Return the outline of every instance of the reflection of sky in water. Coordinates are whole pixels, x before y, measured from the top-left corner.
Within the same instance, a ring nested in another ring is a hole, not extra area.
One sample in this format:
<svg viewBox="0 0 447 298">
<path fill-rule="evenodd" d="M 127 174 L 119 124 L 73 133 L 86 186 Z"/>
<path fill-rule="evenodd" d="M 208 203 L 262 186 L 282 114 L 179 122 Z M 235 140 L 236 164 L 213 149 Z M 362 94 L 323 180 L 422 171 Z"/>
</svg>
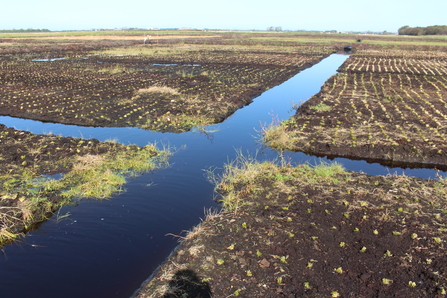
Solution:
<svg viewBox="0 0 447 298">
<path fill-rule="evenodd" d="M 207 135 L 196 130 L 181 134 L 153 132 L 134 128 L 92 128 L 40 122 L 0 116 L 0 123 L 35 133 L 52 133 L 58 135 L 99 139 L 100 141 L 115 139 L 124 144 L 136 144 L 143 146 L 149 143 L 168 144 L 178 149 L 170 160 L 171 167 L 129 180 L 125 187 L 126 192 L 106 201 L 84 200 L 78 202 L 79 207 L 63 207 L 60 216 L 69 211 L 72 215 L 58 224 L 55 217 L 30 234 L 20 245 L 7 246 L 4 250 L 7 258 L 0 259 L 0 290 L 4 295 L 14 293 L 14 297 L 50 297 L 59 292 L 66 298 L 75 297 L 129 297 L 168 255 L 177 244 L 177 240 L 164 235 L 168 233 L 178 234 L 199 223 L 199 218 L 203 218 L 204 208 L 217 207 L 213 200 L 213 185 L 207 182 L 204 170 L 217 166 L 216 173 L 220 172 L 224 164 L 235 158 L 237 150 L 260 159 L 273 159 L 278 157 L 276 152 L 261 146 L 257 141 L 261 126 L 272 122 L 273 117 L 283 121 L 295 114 L 292 105 L 306 100 L 319 91 L 323 83 L 329 78 L 348 56 L 342 55 L 333 55 L 313 67 L 304 71 L 281 85 L 265 92 L 250 105 L 237 111 L 223 123 L 206 127 L 217 131 Z M 337 158 L 348 170 L 361 171 L 371 174 L 384 175 L 404 172 L 399 168 L 390 169 L 376 164 Z M 312 164 L 318 163 L 320 159 L 300 153 L 285 152 L 285 157 L 296 163 L 308 162 Z M 405 175 L 435 178 L 435 171 L 427 169 L 411 170 L 406 169 Z M 28 284 L 23 288 L 23 279 Z"/>
<path fill-rule="evenodd" d="M 42 62 L 49 62 L 53 61 L 67 59 L 63 57 L 64 58 L 55 58 L 39 59 L 35 59 L 31 61 Z"/>
</svg>

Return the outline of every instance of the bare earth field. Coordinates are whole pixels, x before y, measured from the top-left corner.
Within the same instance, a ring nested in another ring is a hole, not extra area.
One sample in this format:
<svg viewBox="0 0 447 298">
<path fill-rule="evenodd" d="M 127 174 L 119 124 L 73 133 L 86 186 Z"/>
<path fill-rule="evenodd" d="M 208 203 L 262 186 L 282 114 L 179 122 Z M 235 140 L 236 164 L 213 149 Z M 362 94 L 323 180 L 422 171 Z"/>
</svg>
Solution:
<svg viewBox="0 0 447 298">
<path fill-rule="evenodd" d="M 151 130 L 177 132 L 188 130 L 195 126 L 220 122 L 266 90 L 283 82 L 302 70 L 318 62 L 330 53 L 329 47 L 322 51 L 306 46 L 298 48 L 261 48 L 217 46 L 151 45 L 111 48 L 88 52 L 71 50 L 72 46 L 66 45 L 66 52 L 28 53 L 4 55 L 0 57 L 0 78 L 2 86 L 0 93 L 0 114 L 37 120 L 87 126 L 133 126 Z"/>
<path fill-rule="evenodd" d="M 441 169 L 447 169 L 447 52 L 401 51 L 386 51 L 364 50 L 352 55 L 340 69 L 341 73 L 334 76 L 326 82 L 321 91 L 298 109 L 296 116 L 265 133 L 265 142 L 274 147 L 332 157 L 344 157 L 377 161 L 389 165 L 419 167 L 423 166 Z"/>
</svg>

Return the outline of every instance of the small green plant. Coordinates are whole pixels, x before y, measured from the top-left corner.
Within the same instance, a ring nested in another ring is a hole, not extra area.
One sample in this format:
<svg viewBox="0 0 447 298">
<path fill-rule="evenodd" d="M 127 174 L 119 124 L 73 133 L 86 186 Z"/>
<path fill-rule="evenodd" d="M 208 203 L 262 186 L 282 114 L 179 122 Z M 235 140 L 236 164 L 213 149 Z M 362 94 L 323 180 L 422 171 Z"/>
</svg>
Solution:
<svg viewBox="0 0 447 298">
<path fill-rule="evenodd" d="M 390 280 L 392 279 L 382 278 L 382 282 L 384 285 L 388 285 L 392 283 L 394 281 Z"/>
<path fill-rule="evenodd" d="M 343 272 L 343 271 L 342 267 L 337 267 L 339 268 L 335 268 L 334 271 L 337 273 L 342 274 Z"/>
<path fill-rule="evenodd" d="M 245 287 L 243 288 L 238 289 L 233 292 L 233 295 L 238 296 L 239 296 L 241 292 L 245 290 L 246 288 Z"/>
<path fill-rule="evenodd" d="M 392 257 L 393 256 L 391 252 L 388 250 L 384 253 L 383 257 L 385 258 L 388 257 Z"/>
<path fill-rule="evenodd" d="M 412 288 L 416 287 L 416 283 L 412 281 L 409 281 L 408 284 L 408 286 Z"/>
<path fill-rule="evenodd" d="M 336 297 L 340 297 L 340 295 L 338 291 L 332 291 L 331 293 L 331 297 L 338 298 Z"/>
<path fill-rule="evenodd" d="M 277 280 L 277 284 L 280 285 L 283 283 L 283 277 L 278 277 Z"/>
</svg>

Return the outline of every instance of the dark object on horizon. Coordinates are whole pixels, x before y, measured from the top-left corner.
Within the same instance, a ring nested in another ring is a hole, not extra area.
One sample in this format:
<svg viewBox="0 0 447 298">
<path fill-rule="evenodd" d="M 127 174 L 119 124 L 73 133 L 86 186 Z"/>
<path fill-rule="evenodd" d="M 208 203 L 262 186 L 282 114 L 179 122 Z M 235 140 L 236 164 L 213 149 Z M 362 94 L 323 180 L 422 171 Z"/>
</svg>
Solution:
<svg viewBox="0 0 447 298">
<path fill-rule="evenodd" d="M 344 49 L 345 52 L 351 52 L 352 50 L 352 46 L 345 46 Z"/>
<path fill-rule="evenodd" d="M 2 39 L 1 41 L 0 39 L 0 43 L 3 43 Z"/>
<path fill-rule="evenodd" d="M 357 39 L 357 42 L 361 42 L 363 40 L 361 39 Z"/>
</svg>

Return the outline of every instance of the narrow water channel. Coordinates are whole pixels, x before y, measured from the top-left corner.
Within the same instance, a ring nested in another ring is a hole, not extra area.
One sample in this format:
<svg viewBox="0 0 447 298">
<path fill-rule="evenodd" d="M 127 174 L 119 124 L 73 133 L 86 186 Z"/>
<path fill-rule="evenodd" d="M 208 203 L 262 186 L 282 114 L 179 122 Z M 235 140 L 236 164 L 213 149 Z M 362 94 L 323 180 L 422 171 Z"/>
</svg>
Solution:
<svg viewBox="0 0 447 298">
<path fill-rule="evenodd" d="M 322 85 L 348 57 L 344 55 L 332 55 L 318 64 L 256 98 L 252 104 L 238 111 L 223 123 L 207 127 L 212 133 L 191 132 L 179 134 L 150 132 L 134 128 L 91 128 L 39 122 L 0 116 L 0 123 L 38 134 L 51 132 L 59 135 L 100 139 L 98 140 L 117 139 L 120 143 L 144 145 L 155 142 L 172 146 L 178 149 L 171 159 L 169 168 L 145 174 L 130 181 L 125 187 L 127 191 L 107 201 L 83 200 L 76 206 L 63 207 L 59 214 L 43 224 L 36 230 L 28 234 L 25 240 L 6 247 L 0 259 L 0 297 L 129 297 L 177 245 L 177 239 L 166 234 L 179 234 L 199 223 L 204 214 L 204 209 L 219 207 L 213 201 L 213 186 L 206 179 L 204 170 L 214 166 L 221 167 L 235 157 L 237 149 L 249 155 L 270 159 L 277 157 L 276 152 L 261 146 L 256 139 L 261 123 L 271 123 L 273 115 L 284 121 L 294 114 L 293 104 L 304 101 L 319 91 Z M 412 170 L 396 168 L 391 169 L 375 164 L 344 159 L 336 159 L 349 170 L 381 175 L 395 173 L 426 178 L 435 178 L 435 171 L 427 169 Z M 300 153 L 286 153 L 296 163 L 308 162 L 316 163 L 319 159 Z"/>
</svg>

